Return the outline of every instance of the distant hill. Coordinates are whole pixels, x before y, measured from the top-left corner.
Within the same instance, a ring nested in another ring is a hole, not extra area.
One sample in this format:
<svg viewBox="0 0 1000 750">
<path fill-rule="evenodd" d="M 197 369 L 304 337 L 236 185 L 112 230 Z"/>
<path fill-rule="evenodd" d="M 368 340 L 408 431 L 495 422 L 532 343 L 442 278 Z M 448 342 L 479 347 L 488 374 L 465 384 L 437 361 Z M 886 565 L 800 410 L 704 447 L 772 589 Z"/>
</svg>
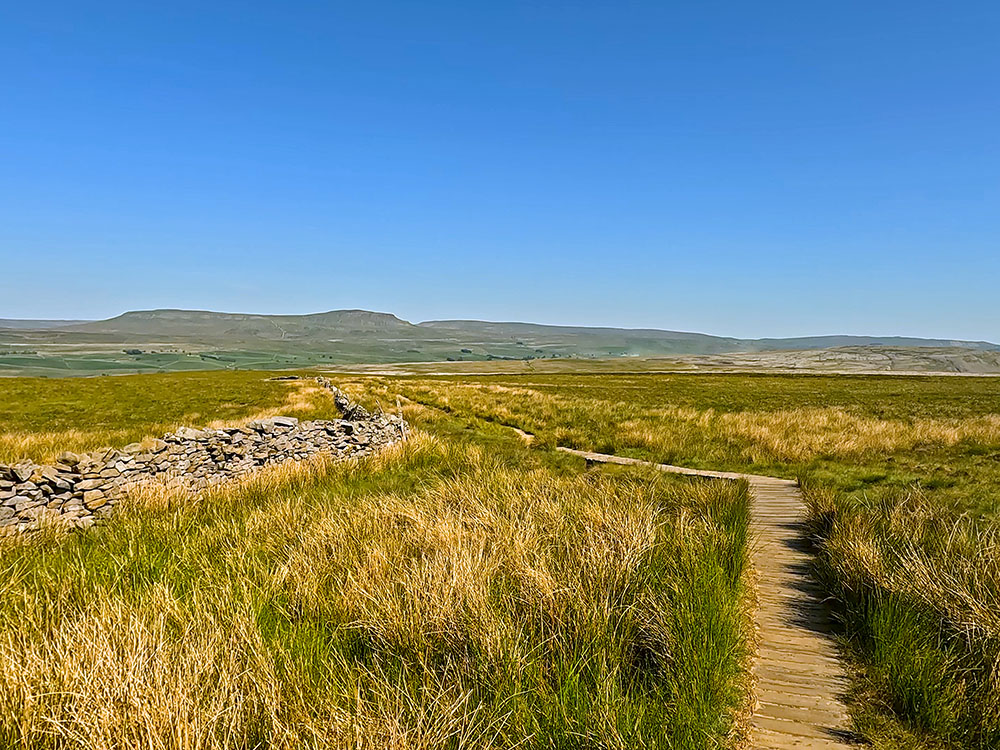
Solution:
<svg viewBox="0 0 1000 750">
<path fill-rule="evenodd" d="M 48 331 L 54 334 L 96 334 L 104 340 L 121 335 L 123 341 L 134 342 L 138 336 L 158 340 L 213 344 L 264 342 L 337 343 L 331 339 L 346 337 L 358 341 L 403 340 L 431 342 L 459 342 L 482 347 L 495 344 L 547 349 L 567 355 L 633 356 L 821 349 L 850 346 L 957 347 L 1000 352 L 1000 345 L 982 341 L 956 341 L 888 336 L 823 336 L 788 338 L 743 339 L 669 330 L 549 325 L 518 322 L 495 322 L 471 320 L 437 320 L 413 324 L 388 313 L 359 310 L 340 310 L 304 315 L 268 315 L 172 309 L 132 311 L 102 321 L 7 321 L 9 329 Z"/>
<path fill-rule="evenodd" d="M 986 351 L 1000 351 L 1000 345 L 984 341 L 973 341 L 934 339 L 891 336 L 860 336 L 835 335 L 791 338 L 765 338 L 746 341 L 755 351 L 797 350 L 825 349 L 839 347 L 880 346 L 893 347 L 932 347 L 939 348 L 958 347 Z"/>
<path fill-rule="evenodd" d="M 1000 345 L 981 341 L 955 341 L 887 336 L 830 336 L 748 339 L 657 329 L 633 329 L 464 320 L 437 320 L 414 324 L 387 313 L 358 310 L 340 310 L 304 315 L 269 315 L 171 309 L 133 311 L 102 321 L 0 321 L 0 374 L 34 374 L 69 375 L 230 368 L 270 369 L 328 364 L 509 360 L 646 358 L 688 356 L 722 357 L 739 354 L 822 351 L 854 347 L 854 352 L 786 361 L 795 368 L 801 360 L 811 367 L 834 360 L 842 362 L 863 361 L 868 368 L 886 360 L 879 350 L 936 349 L 944 351 L 933 356 L 893 354 L 892 362 L 910 362 L 918 369 L 930 368 L 945 371 L 993 371 L 993 360 L 969 356 L 969 352 L 1000 352 Z"/>
<path fill-rule="evenodd" d="M 281 340 L 323 337 L 332 332 L 358 334 L 375 334 L 408 330 L 415 327 L 391 314 L 357 310 L 345 310 L 303 315 L 270 315 L 227 313 L 170 309 L 127 312 L 111 319 L 64 326 L 60 330 L 82 333 L 145 335 L 160 337 L 214 340 L 229 338 L 242 341 L 249 339 Z"/>
<path fill-rule="evenodd" d="M 636 356 L 670 353 L 708 353 L 740 350 L 741 342 L 737 339 L 704 334 L 654 329 L 626 329 L 622 328 L 558 326 L 515 322 L 490 322 L 466 320 L 442 320 L 419 323 L 418 328 L 460 338 L 470 338 L 488 341 L 523 341 L 533 346 L 578 348 L 603 355 Z"/>
<path fill-rule="evenodd" d="M 542 337 L 562 340 L 585 337 L 589 339 L 596 338 L 621 345 L 625 343 L 667 345 L 674 347 L 669 353 L 708 353 L 774 351 L 788 351 L 858 346 L 929 347 L 957 347 L 988 351 L 1000 351 L 1000 344 L 982 341 L 969 341 L 890 336 L 863 336 L 841 335 L 783 338 L 742 339 L 704 334 L 652 329 L 640 329 L 558 326 L 512 322 L 489 322 L 469 320 L 441 320 L 419 323 L 418 327 L 457 333 L 474 334 L 508 338 L 522 336 Z"/>
<path fill-rule="evenodd" d="M 35 330 L 41 330 L 64 327 L 70 325 L 88 322 L 81 320 L 43 320 L 21 319 L 0 319 L 0 329 Z"/>
</svg>

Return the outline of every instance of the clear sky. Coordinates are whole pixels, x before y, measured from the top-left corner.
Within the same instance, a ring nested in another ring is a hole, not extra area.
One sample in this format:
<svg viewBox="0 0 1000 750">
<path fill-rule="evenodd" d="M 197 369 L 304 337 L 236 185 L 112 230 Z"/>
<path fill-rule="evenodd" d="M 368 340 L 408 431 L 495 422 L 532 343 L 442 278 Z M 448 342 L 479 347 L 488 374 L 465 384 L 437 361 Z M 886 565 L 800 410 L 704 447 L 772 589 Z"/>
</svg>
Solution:
<svg viewBox="0 0 1000 750">
<path fill-rule="evenodd" d="M 410 320 L 452 317 L 665 328 L 742 336 L 842 333 L 901 334 L 1000 340 L 1000 2 L 650 2 L 608 1 L 234 2 L 38 2 L 4 2 L 0 19 L 0 317 L 106 317 L 130 309 L 160 307 L 293 313 L 355 307 L 393 312 Z"/>
</svg>

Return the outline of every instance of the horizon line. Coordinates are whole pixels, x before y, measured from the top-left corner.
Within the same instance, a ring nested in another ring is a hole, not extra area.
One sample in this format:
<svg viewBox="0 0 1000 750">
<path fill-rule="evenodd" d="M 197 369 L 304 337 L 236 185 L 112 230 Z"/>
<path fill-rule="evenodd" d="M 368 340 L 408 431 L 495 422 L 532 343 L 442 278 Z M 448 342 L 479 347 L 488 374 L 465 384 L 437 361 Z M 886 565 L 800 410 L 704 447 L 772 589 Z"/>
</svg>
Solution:
<svg viewBox="0 0 1000 750">
<path fill-rule="evenodd" d="M 336 313 L 348 313 L 355 312 L 389 316 L 404 323 L 415 326 L 438 323 L 481 323 L 497 325 L 528 325 L 552 328 L 577 328 L 597 330 L 644 331 L 702 336 L 740 341 L 788 340 L 822 338 L 871 338 L 880 339 L 891 338 L 960 343 L 983 344 L 1000 347 L 1000 343 L 985 339 L 968 339 L 951 337 L 889 333 L 883 334 L 861 333 L 817 333 L 780 336 L 768 335 L 747 337 L 668 328 L 619 326 L 571 323 L 546 323 L 518 320 L 491 320 L 475 318 L 436 318 L 420 321 L 415 323 L 394 313 L 362 308 L 340 308 L 307 313 L 284 313 L 238 312 L 193 308 L 160 307 L 128 310 L 105 318 L 34 318 L 0 317 L 0 320 L 20 322 L 58 322 L 72 325 L 105 322 L 133 313 L 178 312 L 267 317 L 306 317 Z"/>
</svg>

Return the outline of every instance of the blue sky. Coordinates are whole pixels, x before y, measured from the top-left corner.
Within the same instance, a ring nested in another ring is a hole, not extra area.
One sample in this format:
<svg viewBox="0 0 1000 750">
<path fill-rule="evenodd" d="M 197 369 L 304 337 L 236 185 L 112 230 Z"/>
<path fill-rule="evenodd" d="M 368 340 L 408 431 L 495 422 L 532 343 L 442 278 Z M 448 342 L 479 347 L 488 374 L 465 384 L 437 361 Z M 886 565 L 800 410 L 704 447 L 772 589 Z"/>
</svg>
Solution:
<svg viewBox="0 0 1000 750">
<path fill-rule="evenodd" d="M 860 333 L 1000 339 L 1000 4 L 993 2 L 403 2 L 48 2 L 4 4 L 0 22 L 0 317 L 106 317 L 128 309 L 159 307 L 293 313 L 352 307 L 389 311 L 411 320 L 452 317 L 669 328 L 741 336 Z"/>
</svg>

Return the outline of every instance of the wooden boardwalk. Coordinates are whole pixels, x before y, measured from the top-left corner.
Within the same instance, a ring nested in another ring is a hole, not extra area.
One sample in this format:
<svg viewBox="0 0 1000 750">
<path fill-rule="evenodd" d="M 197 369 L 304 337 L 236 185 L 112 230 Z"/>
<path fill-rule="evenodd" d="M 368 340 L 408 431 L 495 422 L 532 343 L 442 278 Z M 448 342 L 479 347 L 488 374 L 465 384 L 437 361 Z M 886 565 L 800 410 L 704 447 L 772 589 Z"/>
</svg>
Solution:
<svg viewBox="0 0 1000 750">
<path fill-rule="evenodd" d="M 757 700 L 752 720 L 754 750 L 835 750 L 852 748 L 849 717 L 842 700 L 847 681 L 831 636 L 829 615 L 818 588 L 809 575 L 810 556 L 804 535 L 804 505 L 796 481 L 741 473 L 702 471 L 561 447 L 557 449 L 584 458 L 590 462 L 648 465 L 663 471 L 701 477 L 748 480 L 753 494 L 752 531 L 755 542 L 751 554 L 757 571 L 759 604 L 756 614 L 758 653 L 754 668 Z"/>
</svg>

